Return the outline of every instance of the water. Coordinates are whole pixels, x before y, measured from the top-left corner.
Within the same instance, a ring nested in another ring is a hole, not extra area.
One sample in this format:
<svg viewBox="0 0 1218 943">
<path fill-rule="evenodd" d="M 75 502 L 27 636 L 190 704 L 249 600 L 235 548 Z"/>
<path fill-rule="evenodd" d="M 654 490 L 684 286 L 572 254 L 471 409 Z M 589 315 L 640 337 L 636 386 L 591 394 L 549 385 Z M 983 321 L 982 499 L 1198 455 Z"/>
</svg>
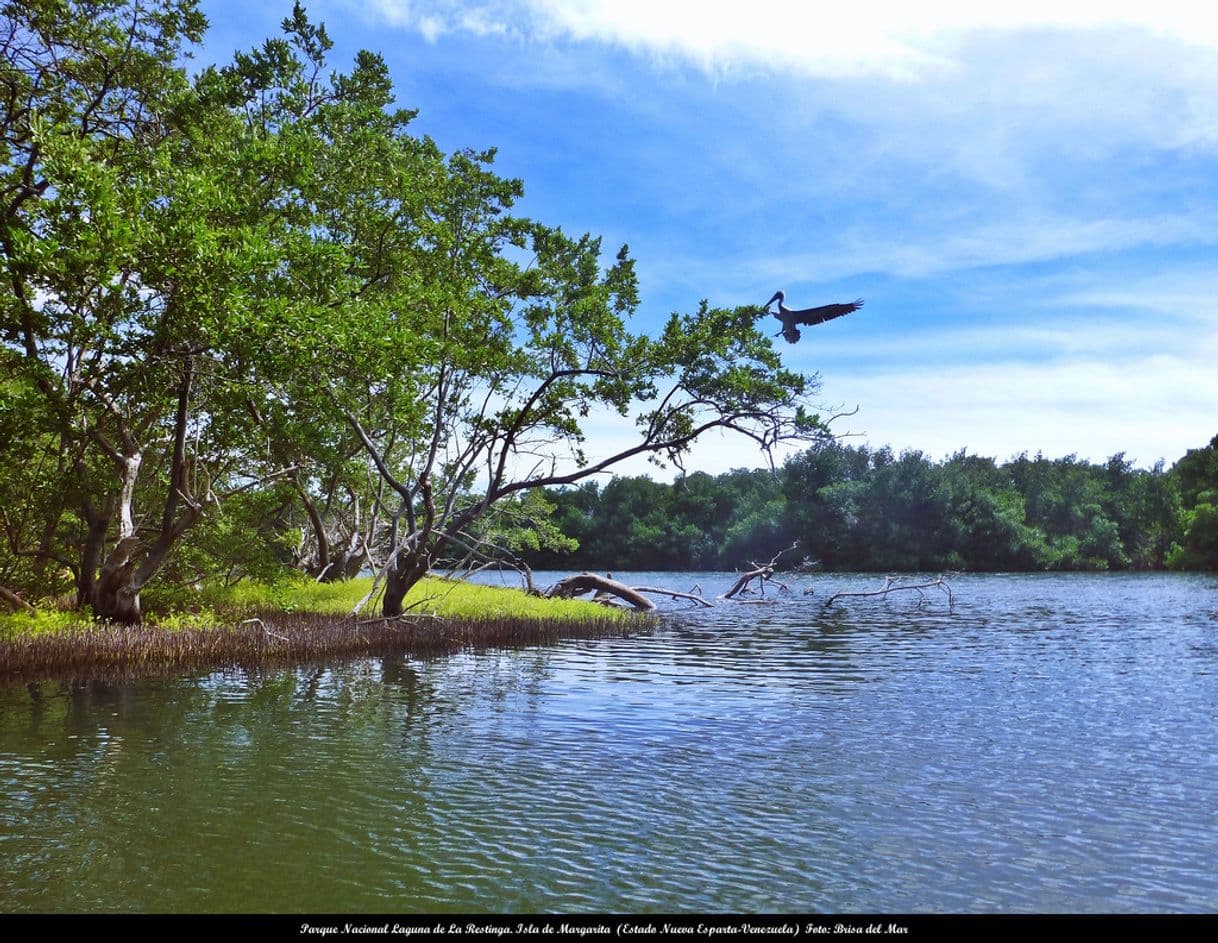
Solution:
<svg viewBox="0 0 1218 943">
<path fill-rule="evenodd" d="M 1171 575 L 968 576 L 955 579 L 955 611 L 933 590 L 920 609 L 914 593 L 820 607 L 826 588 L 868 588 L 876 578 L 820 575 L 795 581 L 821 595 L 698 610 L 666 604 L 679 618 L 652 635 L 426 661 L 372 659 L 317 669 L 211 675 L 126 685 L 0 690 L 0 911 L 767 911 L 1215 911 L 1218 903 L 1218 579 Z M 646 574 L 637 581 L 722 591 L 729 576 Z"/>
</svg>

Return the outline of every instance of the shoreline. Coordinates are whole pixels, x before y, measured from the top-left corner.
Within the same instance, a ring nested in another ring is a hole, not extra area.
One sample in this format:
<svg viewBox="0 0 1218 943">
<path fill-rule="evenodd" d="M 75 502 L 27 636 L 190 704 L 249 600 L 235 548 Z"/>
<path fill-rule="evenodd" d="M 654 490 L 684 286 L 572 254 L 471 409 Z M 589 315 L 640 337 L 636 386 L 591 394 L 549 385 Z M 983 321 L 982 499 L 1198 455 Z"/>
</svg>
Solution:
<svg viewBox="0 0 1218 943">
<path fill-rule="evenodd" d="M 46 681 L 123 681 L 231 668 L 279 667 L 361 657 L 396 654 L 436 657 L 463 651 L 551 644 L 562 639 L 618 636 L 651 630 L 658 620 L 580 600 L 541 599 L 512 588 L 484 586 L 428 576 L 411 590 L 405 615 L 389 618 L 352 616 L 353 605 L 372 587 L 369 577 L 325 585 L 306 580 L 274 584 L 250 583 L 204 590 L 195 596 L 163 597 L 143 625 L 131 626 L 89 620 L 87 614 L 44 610 L 0 617 L 0 688 Z"/>
<path fill-rule="evenodd" d="M 236 625 L 172 630 L 150 625 L 132 627 L 98 623 L 0 639 L 0 688 L 42 682 L 123 681 L 234 668 L 285 667 L 329 660 L 396 654 L 436 657 L 460 652 L 550 644 L 564 639 L 618 637 L 652 630 L 659 620 L 643 616 L 612 614 L 585 619 L 490 615 L 485 617 L 416 615 L 385 619 L 359 620 L 318 613 L 265 612 Z"/>
</svg>

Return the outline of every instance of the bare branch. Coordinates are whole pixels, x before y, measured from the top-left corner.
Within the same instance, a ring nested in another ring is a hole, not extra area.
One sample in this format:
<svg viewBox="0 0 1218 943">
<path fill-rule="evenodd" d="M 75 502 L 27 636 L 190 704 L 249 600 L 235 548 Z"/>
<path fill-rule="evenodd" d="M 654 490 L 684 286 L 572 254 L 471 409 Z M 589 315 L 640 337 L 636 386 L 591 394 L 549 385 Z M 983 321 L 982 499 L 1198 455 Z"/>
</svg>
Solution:
<svg viewBox="0 0 1218 943">
<path fill-rule="evenodd" d="M 327 390 L 331 399 L 341 412 L 357 435 L 384 480 L 408 502 L 412 499 L 412 489 L 400 482 L 389 469 L 384 457 L 376 447 L 358 419 L 350 410 L 340 404 L 332 392 Z"/>
<path fill-rule="evenodd" d="M 691 593 L 684 593 L 655 587 L 643 586 L 633 586 L 634 592 L 666 595 L 672 597 L 692 601 L 704 607 L 710 608 L 714 608 L 714 603 L 700 595 Z"/>
<path fill-rule="evenodd" d="M 14 592 L 0 585 L 0 600 L 8 604 L 17 610 L 29 613 L 35 613 L 35 608 Z"/>
<path fill-rule="evenodd" d="M 720 595 L 719 599 L 730 599 L 745 591 L 752 580 L 758 580 L 763 592 L 765 583 L 773 577 L 777 562 L 782 555 L 796 549 L 799 544 L 798 539 L 789 547 L 782 550 L 775 554 L 767 564 L 758 564 L 754 562 L 750 562 L 751 569 L 740 576 L 734 585 L 726 592 Z"/>
<path fill-rule="evenodd" d="M 949 611 L 954 608 L 954 598 L 946 577 L 940 576 L 933 580 L 917 584 L 900 584 L 898 579 L 890 575 L 886 577 L 884 585 L 879 590 L 852 592 L 839 592 L 829 597 L 823 605 L 827 608 L 838 598 L 855 597 L 872 597 L 879 596 L 886 597 L 889 593 L 909 590 L 916 591 L 925 599 L 920 590 L 936 586 L 948 596 Z"/>
</svg>

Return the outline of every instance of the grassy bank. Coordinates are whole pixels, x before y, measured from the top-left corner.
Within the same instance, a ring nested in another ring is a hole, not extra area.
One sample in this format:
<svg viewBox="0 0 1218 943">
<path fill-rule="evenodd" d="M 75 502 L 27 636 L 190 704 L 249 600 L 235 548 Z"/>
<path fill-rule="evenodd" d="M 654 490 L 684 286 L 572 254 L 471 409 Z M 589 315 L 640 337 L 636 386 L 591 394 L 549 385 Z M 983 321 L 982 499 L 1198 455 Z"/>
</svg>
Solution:
<svg viewBox="0 0 1218 943">
<path fill-rule="evenodd" d="M 356 618 L 348 613 L 370 589 L 370 579 L 320 585 L 303 579 L 282 581 L 272 585 L 248 583 L 149 594 L 145 626 L 124 627 L 94 623 L 87 614 L 44 609 L 32 614 L 0 615 L 0 684 L 45 680 L 144 677 L 235 666 L 248 667 L 308 663 L 327 659 L 407 652 L 425 657 L 470 649 L 549 643 L 562 638 L 622 635 L 651 625 L 646 619 L 579 600 L 551 600 L 528 596 L 521 591 L 428 578 L 420 582 L 407 597 L 408 615 L 387 621 L 368 611 Z"/>
</svg>

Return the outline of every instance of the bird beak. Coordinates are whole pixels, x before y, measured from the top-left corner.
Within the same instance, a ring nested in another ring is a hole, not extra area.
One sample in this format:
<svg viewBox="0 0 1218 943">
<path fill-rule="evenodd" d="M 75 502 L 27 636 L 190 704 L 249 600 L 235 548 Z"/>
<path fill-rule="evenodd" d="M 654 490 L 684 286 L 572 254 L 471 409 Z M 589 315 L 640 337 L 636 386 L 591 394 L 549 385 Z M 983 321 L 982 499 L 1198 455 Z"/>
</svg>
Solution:
<svg viewBox="0 0 1218 943">
<path fill-rule="evenodd" d="M 782 291 L 776 292 L 766 303 L 764 307 L 768 309 L 774 302 L 782 297 Z"/>
</svg>

